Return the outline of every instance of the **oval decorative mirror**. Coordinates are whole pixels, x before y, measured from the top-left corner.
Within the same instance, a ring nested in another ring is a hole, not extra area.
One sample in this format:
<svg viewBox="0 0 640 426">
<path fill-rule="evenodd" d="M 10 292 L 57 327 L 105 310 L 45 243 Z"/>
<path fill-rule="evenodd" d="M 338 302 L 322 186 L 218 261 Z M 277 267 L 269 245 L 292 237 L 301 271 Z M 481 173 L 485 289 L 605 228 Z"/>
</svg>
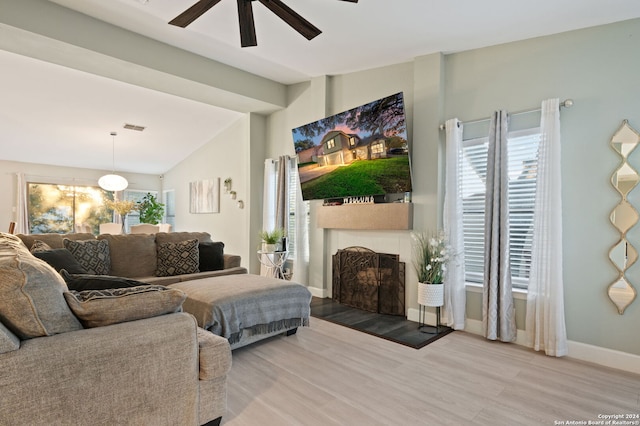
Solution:
<svg viewBox="0 0 640 426">
<path fill-rule="evenodd" d="M 613 210 L 610 216 L 611 222 L 620 233 L 620 241 L 613 246 L 609 253 L 609 258 L 619 271 L 619 277 L 609 285 L 607 292 L 609 297 L 618 309 L 619 314 L 623 314 L 625 309 L 631 304 L 636 297 L 636 290 L 626 279 L 625 272 L 638 258 L 638 252 L 626 239 L 627 231 L 637 223 L 640 217 L 637 211 L 627 200 L 627 196 L 640 181 L 640 177 L 638 173 L 627 161 L 630 154 L 640 142 L 640 134 L 629 125 L 628 121 L 624 120 L 621 126 L 612 137 L 610 145 L 622 158 L 621 164 L 613 174 L 611 178 L 612 184 L 620 194 L 622 200 Z"/>
</svg>

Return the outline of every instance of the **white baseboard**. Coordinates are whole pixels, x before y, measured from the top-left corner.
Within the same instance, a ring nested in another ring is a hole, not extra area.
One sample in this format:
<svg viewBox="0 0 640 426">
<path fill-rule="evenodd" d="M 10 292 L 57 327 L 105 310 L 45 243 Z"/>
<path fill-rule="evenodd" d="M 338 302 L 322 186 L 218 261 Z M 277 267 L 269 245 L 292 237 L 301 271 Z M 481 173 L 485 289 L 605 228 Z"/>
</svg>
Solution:
<svg viewBox="0 0 640 426">
<path fill-rule="evenodd" d="M 307 288 L 311 293 L 313 297 L 323 298 L 327 298 L 328 297 L 327 290 L 318 288 L 316 287 L 307 286 Z"/>
<path fill-rule="evenodd" d="M 569 340 L 568 343 L 568 357 L 571 358 L 625 371 L 637 374 L 640 374 L 640 356 L 637 355 Z M 474 334 L 483 335 L 482 322 L 478 320 L 466 319 L 465 324 L 465 331 Z M 415 322 L 419 322 L 419 310 L 414 308 L 410 308 L 407 313 L 407 319 Z M 514 343 L 519 345 L 526 346 L 525 330 L 517 330 L 517 337 Z M 436 325 L 436 317 L 435 312 L 427 311 L 425 319 L 425 323 L 431 325 Z"/>
</svg>

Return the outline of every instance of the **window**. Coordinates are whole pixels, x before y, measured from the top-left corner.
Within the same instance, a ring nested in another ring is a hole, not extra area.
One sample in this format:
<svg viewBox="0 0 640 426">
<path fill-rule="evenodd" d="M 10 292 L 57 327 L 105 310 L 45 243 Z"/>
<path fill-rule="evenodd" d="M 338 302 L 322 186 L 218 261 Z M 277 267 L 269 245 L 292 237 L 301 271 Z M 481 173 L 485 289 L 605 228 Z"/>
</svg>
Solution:
<svg viewBox="0 0 640 426">
<path fill-rule="evenodd" d="M 164 223 L 169 223 L 174 231 L 175 229 L 175 190 L 165 190 L 163 192 L 164 196 L 163 196 L 165 207 L 165 212 Z"/>
<path fill-rule="evenodd" d="M 112 212 L 104 207 L 104 199 L 113 199 L 113 194 L 98 187 L 88 186 L 76 186 L 27 182 L 29 230 L 30 233 L 70 233 L 75 231 L 75 225 L 88 225 L 93 233 L 97 234 L 99 230 L 99 223 L 112 222 Z"/>
<path fill-rule="evenodd" d="M 384 152 L 384 148 L 385 146 L 384 141 L 380 141 L 373 144 L 372 144 L 371 148 L 372 154 L 380 154 Z"/>
<path fill-rule="evenodd" d="M 537 168 L 537 156 L 540 139 L 539 129 L 531 129 L 526 131 L 512 132 L 508 135 L 509 171 L 510 262 L 513 286 L 517 288 L 526 288 L 529 280 L 533 226 L 533 211 L 535 200 Z M 484 269 L 484 222 L 485 184 L 488 137 L 463 141 L 463 149 L 460 158 L 460 168 L 463 205 L 463 223 L 466 278 L 467 282 L 482 282 Z"/>
<path fill-rule="evenodd" d="M 327 140 L 326 145 L 327 149 L 331 149 L 335 147 L 335 141 L 336 140 L 332 139 L 328 141 Z"/>
</svg>

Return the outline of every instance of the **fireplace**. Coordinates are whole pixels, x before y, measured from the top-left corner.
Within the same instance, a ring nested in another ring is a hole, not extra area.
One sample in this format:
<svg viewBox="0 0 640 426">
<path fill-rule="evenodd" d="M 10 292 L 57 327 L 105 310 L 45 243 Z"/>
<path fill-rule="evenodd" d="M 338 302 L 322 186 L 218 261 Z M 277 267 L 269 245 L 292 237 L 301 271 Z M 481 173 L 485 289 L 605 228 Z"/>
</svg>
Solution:
<svg viewBox="0 0 640 426">
<path fill-rule="evenodd" d="M 379 253 L 363 247 L 349 247 L 338 251 L 333 257 L 333 299 L 339 303 L 364 310 L 383 314 L 400 315 L 405 316 L 405 263 L 399 261 L 399 255 Z"/>
</svg>

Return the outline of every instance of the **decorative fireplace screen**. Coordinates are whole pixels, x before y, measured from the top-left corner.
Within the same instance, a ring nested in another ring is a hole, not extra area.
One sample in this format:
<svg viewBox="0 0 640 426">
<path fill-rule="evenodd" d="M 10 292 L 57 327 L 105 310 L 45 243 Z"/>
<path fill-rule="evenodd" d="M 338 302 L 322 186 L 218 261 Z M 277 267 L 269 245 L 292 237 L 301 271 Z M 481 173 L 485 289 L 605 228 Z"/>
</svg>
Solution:
<svg viewBox="0 0 640 426">
<path fill-rule="evenodd" d="M 349 247 L 339 250 L 333 257 L 333 299 L 340 303 L 360 309 L 378 313 L 405 316 L 405 263 L 399 261 L 399 256 L 390 254 L 378 253 L 363 247 Z"/>
</svg>

